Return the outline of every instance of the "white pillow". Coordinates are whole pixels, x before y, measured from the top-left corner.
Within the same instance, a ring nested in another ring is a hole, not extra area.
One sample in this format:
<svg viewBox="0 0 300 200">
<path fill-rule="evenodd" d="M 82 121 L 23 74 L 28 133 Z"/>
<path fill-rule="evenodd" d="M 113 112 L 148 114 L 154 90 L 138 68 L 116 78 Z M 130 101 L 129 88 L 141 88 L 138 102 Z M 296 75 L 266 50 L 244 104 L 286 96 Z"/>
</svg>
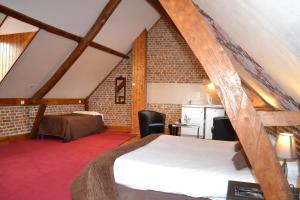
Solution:
<svg viewBox="0 0 300 200">
<path fill-rule="evenodd" d="M 75 111 L 72 113 L 78 114 L 93 115 L 94 116 L 101 115 L 103 120 L 103 114 L 98 113 L 100 112 L 92 111 Z"/>
</svg>

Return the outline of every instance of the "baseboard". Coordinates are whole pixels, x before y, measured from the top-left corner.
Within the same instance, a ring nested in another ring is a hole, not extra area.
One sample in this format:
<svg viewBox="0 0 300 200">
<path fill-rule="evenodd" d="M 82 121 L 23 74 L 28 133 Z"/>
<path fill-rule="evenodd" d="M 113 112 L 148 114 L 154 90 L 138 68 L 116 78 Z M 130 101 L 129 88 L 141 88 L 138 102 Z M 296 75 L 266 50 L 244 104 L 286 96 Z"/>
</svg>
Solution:
<svg viewBox="0 0 300 200">
<path fill-rule="evenodd" d="M 30 138 L 30 133 L 25 134 L 11 135 L 0 137 L 0 144 L 8 144 L 12 143 L 26 140 Z"/>
<path fill-rule="evenodd" d="M 108 131 L 114 131 L 127 132 L 131 132 L 131 127 L 127 126 L 121 126 L 111 125 L 107 125 L 106 127 L 105 125 L 105 130 Z"/>
<path fill-rule="evenodd" d="M 105 128 L 106 131 L 114 131 L 127 132 L 131 132 L 132 134 L 137 134 L 138 136 L 139 132 L 135 133 L 134 133 L 131 131 L 131 127 L 127 126 L 123 126 L 111 125 L 106 125 Z M 165 130 L 165 134 L 169 134 L 169 129 L 167 128 L 163 129 Z"/>
</svg>

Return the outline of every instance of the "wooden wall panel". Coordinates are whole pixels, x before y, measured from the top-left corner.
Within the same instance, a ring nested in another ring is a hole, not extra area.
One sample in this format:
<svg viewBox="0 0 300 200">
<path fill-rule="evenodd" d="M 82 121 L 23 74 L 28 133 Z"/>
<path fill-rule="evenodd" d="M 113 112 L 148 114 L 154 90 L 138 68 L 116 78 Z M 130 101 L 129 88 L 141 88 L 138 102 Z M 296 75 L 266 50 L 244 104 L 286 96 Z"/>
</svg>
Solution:
<svg viewBox="0 0 300 200">
<path fill-rule="evenodd" d="M 37 32 L 30 32 L 26 33 L 21 33 L 5 35 L 0 35 L 0 81 L 1 81 L 13 65 L 18 58 L 22 53 L 33 38 L 36 33 Z"/>
<path fill-rule="evenodd" d="M 146 108 L 147 80 L 147 32 L 145 29 L 134 42 L 133 44 L 132 53 L 132 103 L 131 101 L 132 110 L 131 108 L 132 133 L 138 133 L 139 131 L 138 112 L 139 111 Z"/>
<path fill-rule="evenodd" d="M 242 87 L 241 81 L 230 60 L 225 51 L 213 35 L 205 21 L 193 4 L 191 0 L 159 0 L 162 5 L 169 15 L 196 56 L 203 66 L 211 81 L 215 84 L 218 94 L 233 125 L 236 131 L 260 185 L 264 193 L 266 199 L 279 200 L 286 200 L 291 199 L 288 182 L 284 176 L 275 152 L 269 140 L 261 120 L 248 97 Z"/>
</svg>

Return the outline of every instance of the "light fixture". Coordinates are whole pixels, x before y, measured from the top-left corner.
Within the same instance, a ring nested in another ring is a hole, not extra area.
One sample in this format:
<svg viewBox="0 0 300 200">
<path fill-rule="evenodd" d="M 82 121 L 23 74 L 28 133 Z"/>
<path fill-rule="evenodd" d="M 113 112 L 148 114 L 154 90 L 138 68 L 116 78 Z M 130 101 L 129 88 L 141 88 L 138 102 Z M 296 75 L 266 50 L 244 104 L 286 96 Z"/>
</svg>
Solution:
<svg viewBox="0 0 300 200">
<path fill-rule="evenodd" d="M 275 148 L 278 158 L 283 160 L 282 167 L 284 174 L 287 177 L 288 174 L 287 163 L 286 161 L 294 160 L 297 158 L 297 154 L 295 140 L 292 133 L 280 133 L 277 138 Z"/>
<path fill-rule="evenodd" d="M 215 90 L 215 85 L 212 83 L 208 83 L 210 84 L 207 84 L 208 89 L 211 90 Z"/>
</svg>

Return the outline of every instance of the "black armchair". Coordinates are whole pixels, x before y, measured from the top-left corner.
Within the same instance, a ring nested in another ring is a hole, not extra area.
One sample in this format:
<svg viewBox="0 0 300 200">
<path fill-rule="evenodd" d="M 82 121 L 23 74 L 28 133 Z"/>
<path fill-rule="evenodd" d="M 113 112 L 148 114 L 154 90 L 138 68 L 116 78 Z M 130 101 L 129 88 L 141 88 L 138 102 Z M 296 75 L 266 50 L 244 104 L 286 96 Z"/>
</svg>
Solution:
<svg viewBox="0 0 300 200">
<path fill-rule="evenodd" d="M 237 136 L 235 131 L 228 117 L 224 116 L 222 117 L 215 117 L 213 120 L 212 135 L 212 139 L 214 140 L 218 140 L 233 141 L 237 140 Z"/>
<path fill-rule="evenodd" d="M 138 112 L 139 123 L 140 129 L 140 134 L 142 138 L 152 133 L 164 133 L 165 120 L 166 116 L 165 114 L 153 111 L 147 110 L 143 110 Z"/>
</svg>

